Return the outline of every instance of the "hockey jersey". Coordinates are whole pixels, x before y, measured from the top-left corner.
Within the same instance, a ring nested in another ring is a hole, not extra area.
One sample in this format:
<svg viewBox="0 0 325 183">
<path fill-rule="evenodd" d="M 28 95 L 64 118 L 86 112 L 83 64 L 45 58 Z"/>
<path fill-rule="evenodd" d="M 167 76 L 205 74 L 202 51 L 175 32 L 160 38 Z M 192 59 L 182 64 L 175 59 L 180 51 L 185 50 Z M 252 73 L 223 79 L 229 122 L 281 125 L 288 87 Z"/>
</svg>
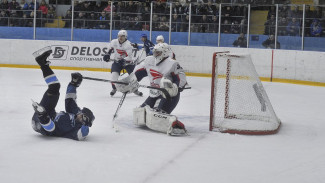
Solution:
<svg viewBox="0 0 325 183">
<path fill-rule="evenodd" d="M 113 39 L 110 43 L 109 49 L 114 49 L 114 58 L 111 58 L 117 61 L 124 59 L 127 63 L 131 63 L 133 62 L 133 58 L 132 54 L 133 46 L 132 46 L 130 41 L 128 40 L 127 40 L 121 44 L 119 43 L 118 39 Z"/>
<path fill-rule="evenodd" d="M 147 56 L 149 57 L 146 57 L 145 61 L 135 67 L 134 71 L 136 76 L 139 82 L 143 77 L 149 76 L 150 85 L 154 87 L 160 87 L 160 81 L 162 77 L 164 77 L 170 80 L 174 83 L 180 88 L 184 87 L 187 84 L 185 72 L 178 62 L 176 62 L 169 57 L 157 64 L 156 65 L 155 57 L 151 56 Z M 152 89 L 150 92 L 149 96 L 152 97 L 157 97 L 161 95 L 160 91 Z"/>
<path fill-rule="evenodd" d="M 69 83 L 67 90 L 66 96 L 65 103 L 66 112 L 62 111 L 56 114 L 50 116 L 55 125 L 55 127 L 54 131 L 50 132 L 47 131 L 43 129 L 37 120 L 39 120 L 36 112 L 35 115 L 34 113 L 33 120 L 34 124 L 33 125 L 34 130 L 44 135 L 49 136 L 63 137 L 72 139 L 77 140 L 84 140 L 88 134 L 89 132 L 89 127 L 81 124 L 81 123 L 75 121 L 75 118 L 77 114 L 81 111 L 76 102 L 76 87 L 70 84 Z"/>
</svg>

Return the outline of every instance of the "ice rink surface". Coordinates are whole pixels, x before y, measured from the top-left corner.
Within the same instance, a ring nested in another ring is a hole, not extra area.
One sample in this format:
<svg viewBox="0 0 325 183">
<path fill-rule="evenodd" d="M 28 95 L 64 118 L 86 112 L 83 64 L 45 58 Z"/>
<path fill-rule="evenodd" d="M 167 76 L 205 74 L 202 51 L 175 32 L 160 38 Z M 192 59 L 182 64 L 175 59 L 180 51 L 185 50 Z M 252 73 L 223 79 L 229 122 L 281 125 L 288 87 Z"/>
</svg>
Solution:
<svg viewBox="0 0 325 183">
<path fill-rule="evenodd" d="M 192 88 L 181 93 L 181 99 L 177 107 L 173 112 L 186 126 L 190 136 L 180 137 L 173 137 L 133 125 L 132 120 L 132 109 L 142 104 L 148 94 L 148 89 L 140 89 L 146 97 L 139 97 L 129 93 L 126 98 L 117 118 L 117 122 L 120 127 L 120 132 L 115 133 L 111 127 L 112 119 L 122 94 L 118 93 L 113 97 L 108 96 L 111 89 L 110 83 L 85 80 L 78 89 L 78 97 L 77 101 L 80 107 L 88 107 L 94 112 L 96 119 L 87 140 L 81 142 L 63 138 L 51 137 L 46 137 L 34 132 L 30 124 L 33 111 L 31 104 L 31 99 L 39 102 L 44 92 L 47 88 L 40 69 L 0 68 L 0 183 L 93 183 L 100 182 L 123 183 L 229 183 L 309 183 L 324 182 L 325 178 L 325 88 L 290 84 L 262 82 L 276 113 L 283 123 L 280 130 L 276 135 L 258 136 L 234 135 L 208 131 L 210 99 L 210 78 L 188 77 L 188 81 Z M 70 74 L 75 71 L 54 70 L 61 83 L 61 96 L 56 111 L 64 110 L 64 100 L 66 87 L 70 79 Z M 99 72 L 79 71 L 85 76 L 109 79 L 110 74 Z M 146 78 L 140 83 L 148 84 Z"/>
</svg>

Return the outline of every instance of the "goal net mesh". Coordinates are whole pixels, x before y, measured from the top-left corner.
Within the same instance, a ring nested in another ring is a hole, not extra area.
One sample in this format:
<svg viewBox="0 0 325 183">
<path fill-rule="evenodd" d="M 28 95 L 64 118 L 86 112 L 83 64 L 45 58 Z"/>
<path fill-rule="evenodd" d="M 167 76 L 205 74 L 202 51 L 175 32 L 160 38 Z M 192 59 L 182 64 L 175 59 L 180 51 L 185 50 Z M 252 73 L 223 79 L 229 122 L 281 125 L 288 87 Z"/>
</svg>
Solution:
<svg viewBox="0 0 325 183">
<path fill-rule="evenodd" d="M 281 123 L 277 117 L 251 60 L 250 55 L 246 54 L 215 53 L 213 57 L 212 85 L 211 92 L 210 130 L 230 133 L 247 134 L 271 134 L 277 132 Z"/>
</svg>

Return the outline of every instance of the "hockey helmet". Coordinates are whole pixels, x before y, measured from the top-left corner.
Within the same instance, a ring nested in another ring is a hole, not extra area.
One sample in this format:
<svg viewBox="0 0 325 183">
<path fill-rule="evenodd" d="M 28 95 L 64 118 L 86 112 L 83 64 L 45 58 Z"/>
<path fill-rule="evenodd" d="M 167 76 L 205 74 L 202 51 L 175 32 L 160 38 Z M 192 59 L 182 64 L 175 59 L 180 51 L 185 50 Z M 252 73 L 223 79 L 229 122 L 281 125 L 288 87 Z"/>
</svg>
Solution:
<svg viewBox="0 0 325 183">
<path fill-rule="evenodd" d="M 125 36 L 126 39 L 127 37 L 127 31 L 125 30 L 121 30 L 118 32 L 118 36 Z"/>
<path fill-rule="evenodd" d="M 82 116 L 82 120 L 86 126 L 87 126 L 91 127 L 94 120 L 95 120 L 95 116 L 94 116 L 92 111 L 89 109 L 85 107 L 81 110 Z"/>
<path fill-rule="evenodd" d="M 146 38 L 147 38 L 147 35 L 145 34 L 141 34 L 141 37 Z"/>
<path fill-rule="evenodd" d="M 168 45 L 164 43 L 158 43 L 158 44 L 154 46 L 153 51 L 153 56 L 155 57 L 156 61 L 155 60 L 156 64 L 156 65 L 160 63 L 163 59 L 168 57 L 169 56 L 168 53 Z"/>
<path fill-rule="evenodd" d="M 164 43 L 164 37 L 162 35 L 158 35 L 156 39 L 156 42 L 159 43 Z"/>
</svg>

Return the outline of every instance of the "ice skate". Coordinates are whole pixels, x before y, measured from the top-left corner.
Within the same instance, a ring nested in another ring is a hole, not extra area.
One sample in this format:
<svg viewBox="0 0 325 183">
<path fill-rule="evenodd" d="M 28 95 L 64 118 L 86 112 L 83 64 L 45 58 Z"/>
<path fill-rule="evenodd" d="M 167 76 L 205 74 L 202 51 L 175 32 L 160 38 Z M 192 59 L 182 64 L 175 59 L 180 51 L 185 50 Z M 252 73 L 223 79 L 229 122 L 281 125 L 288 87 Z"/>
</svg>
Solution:
<svg viewBox="0 0 325 183">
<path fill-rule="evenodd" d="M 40 117 L 46 115 L 46 111 L 45 108 L 36 102 L 35 103 L 32 99 L 32 105 L 34 109 L 34 110 L 39 116 Z"/>
<path fill-rule="evenodd" d="M 139 96 L 142 97 L 143 95 L 143 93 L 137 90 L 133 92 L 135 93 L 134 94 Z"/>
<path fill-rule="evenodd" d="M 181 122 L 177 120 L 173 122 L 169 128 L 167 132 L 168 135 L 175 136 L 187 135 L 187 130 L 185 128 L 184 124 Z"/>
<path fill-rule="evenodd" d="M 110 93 L 110 94 L 112 98 L 115 94 L 117 90 L 115 89 L 113 89 Z"/>
<path fill-rule="evenodd" d="M 50 56 L 50 55 L 52 52 L 51 47 L 49 46 L 46 47 L 41 49 L 37 51 L 36 51 L 32 54 L 35 58 L 36 62 L 41 66 L 49 65 L 50 63 L 51 62 L 45 60 Z"/>
</svg>

